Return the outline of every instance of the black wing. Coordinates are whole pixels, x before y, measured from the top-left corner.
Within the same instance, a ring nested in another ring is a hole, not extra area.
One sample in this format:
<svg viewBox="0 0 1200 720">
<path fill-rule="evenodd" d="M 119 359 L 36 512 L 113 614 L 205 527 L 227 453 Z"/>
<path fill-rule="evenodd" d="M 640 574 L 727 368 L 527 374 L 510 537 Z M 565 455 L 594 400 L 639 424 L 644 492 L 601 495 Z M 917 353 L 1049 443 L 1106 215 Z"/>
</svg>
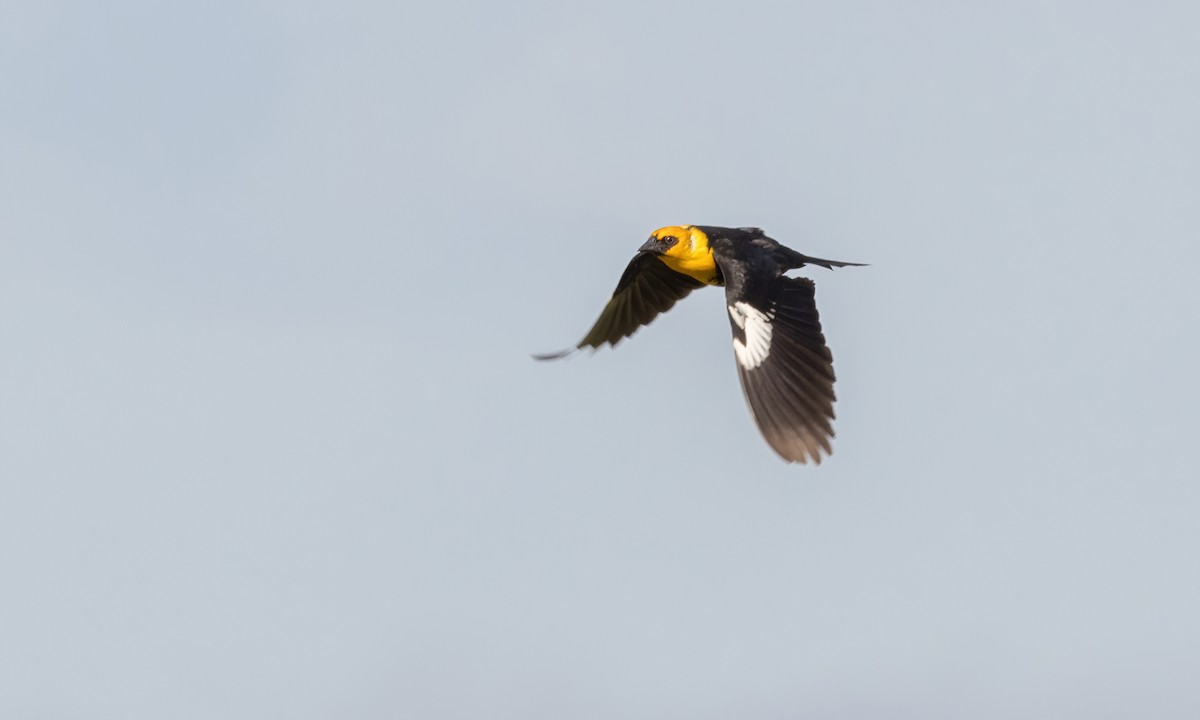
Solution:
<svg viewBox="0 0 1200 720">
<path fill-rule="evenodd" d="M 540 360 L 558 359 L 584 347 L 598 348 L 607 343 L 613 346 L 675 305 L 678 301 L 704 283 L 670 269 L 654 255 L 647 253 L 638 253 L 626 268 L 610 300 L 589 332 L 575 347 L 556 353 L 533 356 Z"/>
<path fill-rule="evenodd" d="M 812 281 L 801 278 L 776 277 L 749 295 L 731 286 L 726 290 L 739 375 L 748 404 L 761 433 L 774 450 L 787 461 L 804 463 L 811 460 L 819 464 L 823 453 L 831 454 L 831 445 L 835 379 L 831 353 L 825 343 L 815 303 L 815 287 Z"/>
</svg>

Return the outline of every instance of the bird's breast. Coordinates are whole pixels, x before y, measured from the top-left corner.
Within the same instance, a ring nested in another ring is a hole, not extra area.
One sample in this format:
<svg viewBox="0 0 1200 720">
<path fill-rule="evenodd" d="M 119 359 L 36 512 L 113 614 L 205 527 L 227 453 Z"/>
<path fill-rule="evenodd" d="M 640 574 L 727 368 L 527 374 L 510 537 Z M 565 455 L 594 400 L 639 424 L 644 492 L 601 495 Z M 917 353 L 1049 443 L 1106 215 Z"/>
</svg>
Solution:
<svg viewBox="0 0 1200 720">
<path fill-rule="evenodd" d="M 658 255 L 659 259 L 667 265 L 671 270 L 691 277 L 708 285 L 722 285 L 720 274 L 711 251 L 703 253 L 699 253 L 685 257 L 676 257 L 668 255 Z"/>
</svg>

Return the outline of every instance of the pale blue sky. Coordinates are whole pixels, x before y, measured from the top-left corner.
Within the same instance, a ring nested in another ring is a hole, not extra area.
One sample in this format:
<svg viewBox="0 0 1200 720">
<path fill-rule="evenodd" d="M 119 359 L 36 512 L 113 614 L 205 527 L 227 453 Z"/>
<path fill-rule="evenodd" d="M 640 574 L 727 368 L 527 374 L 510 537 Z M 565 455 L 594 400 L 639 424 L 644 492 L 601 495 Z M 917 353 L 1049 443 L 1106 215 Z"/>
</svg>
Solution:
<svg viewBox="0 0 1200 720">
<path fill-rule="evenodd" d="M 1200 312 L 1193 274 L 1200 257 L 1200 10 L 1193 3 L 304 3 L 10 2 L 0 5 L 0 378 L 0 718 L 268 718 L 1193 718 L 1200 715 L 1200 485 L 1192 452 L 1200 402 Z M 873 265 L 812 275 L 839 377 L 836 453 L 820 467 L 785 466 L 758 436 L 740 397 L 721 292 L 700 291 L 617 350 L 545 365 L 528 357 L 575 342 L 592 323 L 632 253 L 654 227 L 683 223 L 760 226 L 802 252 Z"/>
</svg>

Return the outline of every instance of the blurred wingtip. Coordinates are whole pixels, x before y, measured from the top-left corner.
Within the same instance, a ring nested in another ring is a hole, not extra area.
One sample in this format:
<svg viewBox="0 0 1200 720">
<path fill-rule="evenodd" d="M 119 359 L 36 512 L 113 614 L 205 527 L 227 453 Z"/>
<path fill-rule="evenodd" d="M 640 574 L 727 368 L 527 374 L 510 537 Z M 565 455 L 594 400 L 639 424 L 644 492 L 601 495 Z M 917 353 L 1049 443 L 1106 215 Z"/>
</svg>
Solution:
<svg viewBox="0 0 1200 720">
<path fill-rule="evenodd" d="M 558 352 L 542 354 L 532 354 L 531 357 L 537 361 L 548 361 L 561 359 L 573 354 L 577 351 L 577 348 L 569 348 Z"/>
</svg>

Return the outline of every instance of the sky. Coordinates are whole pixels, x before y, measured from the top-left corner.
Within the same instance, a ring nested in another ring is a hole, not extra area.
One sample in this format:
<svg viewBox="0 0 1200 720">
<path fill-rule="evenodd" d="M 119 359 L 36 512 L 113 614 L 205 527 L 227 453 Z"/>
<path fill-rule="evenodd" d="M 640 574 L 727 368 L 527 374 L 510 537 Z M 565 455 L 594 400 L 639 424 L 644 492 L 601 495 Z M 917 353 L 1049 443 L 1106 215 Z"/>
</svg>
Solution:
<svg viewBox="0 0 1200 720">
<path fill-rule="evenodd" d="M 1200 258 L 1200 7 L 1188 2 L 360 2 L 4 2 L 0 12 L 0 612 L 0 717 L 45 719 L 648 718 L 1192 718 L 1200 716 L 1200 486 L 1193 453 L 1200 401 L 1200 308 L 1192 274 Z M 701 290 L 618 348 L 547 365 L 529 357 L 575 343 L 595 319 L 629 259 L 653 228 L 689 223 L 758 227 L 801 252 L 870 266 L 809 272 L 839 377 L 835 453 L 818 467 L 783 464 L 756 433 L 738 386 L 721 291 Z"/>
</svg>

